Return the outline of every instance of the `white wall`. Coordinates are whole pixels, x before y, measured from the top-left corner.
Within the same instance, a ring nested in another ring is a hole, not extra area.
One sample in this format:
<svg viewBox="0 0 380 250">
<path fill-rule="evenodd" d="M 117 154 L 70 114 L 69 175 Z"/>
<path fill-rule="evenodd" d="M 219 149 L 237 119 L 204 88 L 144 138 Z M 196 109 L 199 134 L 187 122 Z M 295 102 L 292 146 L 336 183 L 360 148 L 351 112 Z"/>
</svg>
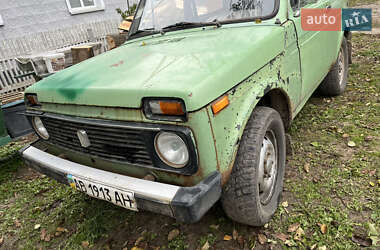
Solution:
<svg viewBox="0 0 380 250">
<path fill-rule="evenodd" d="M 75 15 L 71 15 L 66 4 L 66 0 L 0 0 L 0 14 L 2 17 L 4 25 L 0 27 L 0 40 L 20 37 L 29 34 L 31 35 L 35 33 L 55 30 L 85 23 L 96 22 L 100 22 L 104 20 L 120 20 L 120 17 L 115 10 L 117 8 L 126 9 L 127 4 L 125 0 L 104 0 L 105 9 L 101 11 L 79 14 Z M 130 0 L 130 3 L 137 2 L 139 0 Z"/>
</svg>

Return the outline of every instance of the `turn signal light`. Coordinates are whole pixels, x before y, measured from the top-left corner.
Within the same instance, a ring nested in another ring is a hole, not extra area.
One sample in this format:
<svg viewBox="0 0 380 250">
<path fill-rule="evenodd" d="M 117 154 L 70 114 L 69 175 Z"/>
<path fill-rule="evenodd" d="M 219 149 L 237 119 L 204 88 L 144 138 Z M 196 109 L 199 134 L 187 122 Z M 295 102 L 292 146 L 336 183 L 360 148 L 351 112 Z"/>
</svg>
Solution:
<svg viewBox="0 0 380 250">
<path fill-rule="evenodd" d="M 225 95 L 221 97 L 214 102 L 213 102 L 211 106 L 212 108 L 213 113 L 216 114 L 218 113 L 229 105 L 229 102 L 228 95 Z"/>
<path fill-rule="evenodd" d="M 35 94 L 26 94 L 25 97 L 26 105 L 31 107 L 35 106 L 39 106 L 41 104 L 38 101 L 37 95 Z"/>
<path fill-rule="evenodd" d="M 162 114 L 169 115 L 184 115 L 185 113 L 182 106 L 182 103 L 178 102 L 170 102 L 160 101 L 159 103 Z"/>
<path fill-rule="evenodd" d="M 185 121 L 187 120 L 186 108 L 184 102 L 180 99 L 145 99 L 144 102 L 144 111 L 147 118 L 156 120 Z"/>
</svg>

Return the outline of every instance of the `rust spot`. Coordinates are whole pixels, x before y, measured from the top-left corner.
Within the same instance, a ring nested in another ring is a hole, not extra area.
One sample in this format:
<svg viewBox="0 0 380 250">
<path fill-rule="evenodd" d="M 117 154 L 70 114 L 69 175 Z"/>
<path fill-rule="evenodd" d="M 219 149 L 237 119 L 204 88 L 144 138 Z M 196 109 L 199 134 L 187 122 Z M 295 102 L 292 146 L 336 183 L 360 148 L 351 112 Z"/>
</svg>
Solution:
<svg viewBox="0 0 380 250">
<path fill-rule="evenodd" d="M 232 169 L 234 168 L 231 167 L 229 168 L 220 175 L 222 175 L 221 179 L 221 183 L 223 187 L 226 183 L 227 184 L 228 181 L 232 172 Z"/>
<path fill-rule="evenodd" d="M 204 178 L 203 166 L 199 166 L 197 173 L 191 176 L 187 176 L 175 173 L 165 173 L 169 178 L 179 180 L 183 187 L 190 187 L 195 185 Z M 168 184 L 172 184 L 174 183 L 170 183 Z"/>
<path fill-rule="evenodd" d="M 119 61 L 118 63 L 110 65 L 112 66 L 110 67 L 117 67 L 125 63 L 124 62 L 123 60 Z"/>
<path fill-rule="evenodd" d="M 216 155 L 217 169 L 218 170 L 220 171 L 220 166 L 219 162 L 217 149 L 216 145 L 216 141 L 214 132 L 211 122 L 210 115 L 208 111 L 208 108 L 206 108 L 206 112 L 208 117 L 211 131 L 213 139 L 215 152 Z"/>
</svg>

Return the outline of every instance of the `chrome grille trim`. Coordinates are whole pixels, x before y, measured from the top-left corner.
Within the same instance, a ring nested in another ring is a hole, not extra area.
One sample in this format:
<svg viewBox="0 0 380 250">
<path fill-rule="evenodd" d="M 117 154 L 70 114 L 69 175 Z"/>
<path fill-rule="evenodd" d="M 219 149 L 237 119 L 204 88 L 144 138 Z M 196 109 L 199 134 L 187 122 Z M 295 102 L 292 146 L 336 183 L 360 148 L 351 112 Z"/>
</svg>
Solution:
<svg viewBox="0 0 380 250">
<path fill-rule="evenodd" d="M 108 160 L 117 161 L 141 166 L 152 167 L 153 165 L 151 158 L 144 140 L 142 131 L 140 127 L 134 128 L 131 126 L 124 126 L 121 123 L 98 120 L 68 118 L 60 119 L 62 117 L 54 116 L 42 116 L 41 118 L 50 136 L 48 143 L 59 146 L 63 148 L 76 151 Z M 91 145 L 87 148 L 82 147 L 76 133 L 79 130 L 85 130 L 89 138 Z M 150 130 L 156 130 L 154 127 Z"/>
</svg>

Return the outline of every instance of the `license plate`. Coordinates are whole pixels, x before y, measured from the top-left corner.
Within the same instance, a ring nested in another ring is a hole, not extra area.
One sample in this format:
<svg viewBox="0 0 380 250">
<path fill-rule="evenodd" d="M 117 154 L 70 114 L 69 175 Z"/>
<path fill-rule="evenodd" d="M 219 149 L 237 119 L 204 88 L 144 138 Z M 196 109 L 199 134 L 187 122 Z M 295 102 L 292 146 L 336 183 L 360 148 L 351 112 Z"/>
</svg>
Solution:
<svg viewBox="0 0 380 250">
<path fill-rule="evenodd" d="M 137 205 L 134 197 L 134 193 L 131 191 L 126 191 L 117 189 L 98 183 L 93 182 L 88 180 L 71 175 L 67 175 L 68 180 L 71 187 L 77 190 L 85 193 L 90 196 L 103 200 L 107 201 L 124 208 L 132 210 L 137 211 Z"/>
</svg>

